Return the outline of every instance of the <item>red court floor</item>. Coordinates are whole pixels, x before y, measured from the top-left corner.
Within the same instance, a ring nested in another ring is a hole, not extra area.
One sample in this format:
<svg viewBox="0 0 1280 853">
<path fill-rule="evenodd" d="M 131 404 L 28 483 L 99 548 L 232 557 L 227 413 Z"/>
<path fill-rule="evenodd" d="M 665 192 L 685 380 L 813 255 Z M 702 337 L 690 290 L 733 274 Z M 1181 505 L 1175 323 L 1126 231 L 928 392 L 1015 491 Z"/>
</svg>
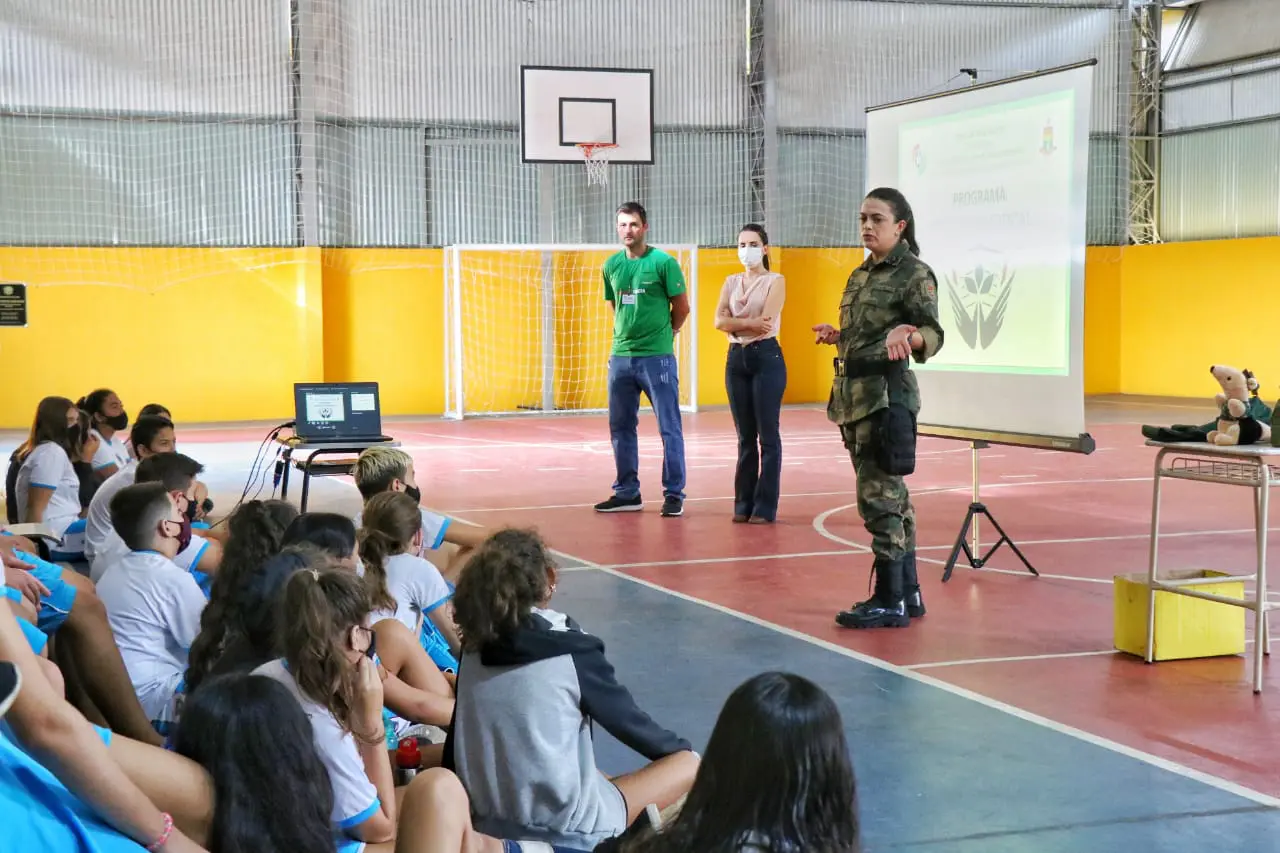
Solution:
<svg viewBox="0 0 1280 853">
<path fill-rule="evenodd" d="M 1280 678 L 1268 669 L 1266 693 L 1253 695 L 1244 657 L 1160 663 L 1152 666 L 1113 651 L 1112 576 L 1146 570 L 1154 451 L 1143 446 L 1137 424 L 1207 421 L 1206 407 L 1096 401 L 1090 405 L 1090 428 L 1099 448 L 1089 456 L 995 446 L 981 453 L 982 499 L 1044 577 L 1032 578 L 1005 547 L 983 571 L 960 565 L 949 584 L 940 583 L 941 566 L 959 530 L 971 492 L 971 457 L 966 444 L 932 439 L 921 441 L 918 473 L 909 480 L 917 509 L 922 582 L 929 614 L 906 629 L 851 633 L 833 625 L 834 612 L 867 594 L 870 542 L 856 514 L 853 473 L 836 431 L 818 408 L 787 409 L 783 416 L 784 452 L 783 496 L 777 525 L 751 526 L 730 523 L 735 439 L 729 413 L 715 410 L 685 417 L 688 499 L 682 519 L 659 517 L 661 448 L 652 417 L 641 418 L 641 476 L 646 512 L 599 516 L 590 506 L 609 495 L 614 469 L 604 416 L 525 417 L 454 422 L 392 419 L 384 425 L 415 458 L 424 503 L 472 524 L 536 526 L 559 553 L 587 567 L 602 567 L 918 673 L 1097 736 L 1272 795 L 1280 795 Z M 1253 562 L 1252 511 L 1247 489 L 1172 481 L 1165 486 L 1160 565 L 1249 571 Z M 263 430 L 183 430 L 181 442 L 258 441 Z M 329 480 L 316 485 L 315 504 L 354 500 L 354 489 Z M 991 528 L 982 525 L 982 542 L 991 543 Z"/>
</svg>

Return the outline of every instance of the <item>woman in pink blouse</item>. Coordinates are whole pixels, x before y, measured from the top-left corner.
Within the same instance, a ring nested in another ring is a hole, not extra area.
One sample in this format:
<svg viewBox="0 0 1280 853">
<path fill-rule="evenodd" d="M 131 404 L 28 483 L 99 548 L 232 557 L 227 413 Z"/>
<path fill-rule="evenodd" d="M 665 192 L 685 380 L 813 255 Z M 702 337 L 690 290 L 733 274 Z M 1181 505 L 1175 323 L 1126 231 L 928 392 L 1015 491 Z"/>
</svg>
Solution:
<svg viewBox="0 0 1280 853">
<path fill-rule="evenodd" d="M 781 274 L 770 271 L 767 234 L 759 224 L 747 224 L 739 235 L 738 254 L 745 271 L 728 276 L 723 286 L 715 320 L 716 328 L 726 333 L 730 341 L 726 367 L 726 387 L 738 438 L 738 458 L 735 480 L 734 522 L 764 524 L 774 522 L 779 499 L 781 466 L 780 410 L 787 377 L 785 362 L 776 336 L 785 299 L 785 280 Z"/>
</svg>

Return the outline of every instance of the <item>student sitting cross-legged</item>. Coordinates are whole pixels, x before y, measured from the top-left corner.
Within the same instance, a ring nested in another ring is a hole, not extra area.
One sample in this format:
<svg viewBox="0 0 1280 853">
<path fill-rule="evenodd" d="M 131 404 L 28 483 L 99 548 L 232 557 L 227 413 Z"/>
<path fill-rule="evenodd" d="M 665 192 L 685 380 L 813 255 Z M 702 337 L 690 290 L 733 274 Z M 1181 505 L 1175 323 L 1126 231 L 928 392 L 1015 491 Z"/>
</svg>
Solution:
<svg viewBox="0 0 1280 853">
<path fill-rule="evenodd" d="M 565 615 L 547 609 L 556 586 L 556 572 L 548 552 L 535 533 L 502 529 L 485 542 L 467 564 L 454 595 L 455 616 L 463 642 L 453 723 L 445 745 L 444 768 L 454 770 L 469 794 L 476 831 L 497 837 L 526 839 L 588 850 L 623 831 L 650 804 L 667 809 L 689 790 L 699 764 L 689 742 L 660 726 L 639 707 L 627 689 L 617 682 L 600 639 L 585 632 Z M 596 767 L 591 723 L 598 724 L 624 744 L 653 762 L 635 772 L 610 779 Z"/>
<path fill-rule="evenodd" d="M 162 482 L 130 485 L 116 494 L 111 503 L 112 524 L 129 550 L 110 559 L 98 585 L 98 593 L 106 608 L 111 628 L 128 670 L 136 694 L 157 732 L 168 737 L 176 723 L 188 652 L 197 635 L 206 599 L 192 575 L 172 562 L 180 549 L 184 519 L 172 495 Z"/>
</svg>

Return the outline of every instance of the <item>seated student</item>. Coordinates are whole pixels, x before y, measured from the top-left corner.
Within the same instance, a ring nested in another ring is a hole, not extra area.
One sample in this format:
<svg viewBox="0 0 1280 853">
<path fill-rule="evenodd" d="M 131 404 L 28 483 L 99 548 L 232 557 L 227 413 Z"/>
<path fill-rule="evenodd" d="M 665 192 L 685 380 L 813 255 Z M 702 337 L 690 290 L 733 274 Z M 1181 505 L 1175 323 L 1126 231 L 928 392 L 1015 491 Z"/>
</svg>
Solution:
<svg viewBox="0 0 1280 853">
<path fill-rule="evenodd" d="M 215 781 L 215 813 L 207 839 L 211 850 L 262 853 L 317 853 L 336 849 L 332 823 L 333 791 L 311 736 L 310 723 L 294 696 L 280 682 L 263 676 L 238 673 L 212 678 L 188 699 L 184 707 L 183 722 L 175 741 L 175 751 L 201 764 Z M 354 851 L 363 845 L 353 840 L 347 846 Z"/>
<path fill-rule="evenodd" d="M 409 495 L 417 505 L 421 499 L 421 492 L 416 482 L 412 457 L 398 447 L 371 447 L 358 456 L 353 472 L 354 481 L 365 502 L 375 495 L 387 491 L 403 492 Z M 423 549 L 435 553 L 434 562 L 448 581 L 455 582 L 462 567 L 471 554 L 489 535 L 490 531 L 484 528 L 452 523 L 450 519 L 420 507 Z M 362 526 L 361 513 L 355 517 L 356 526 Z M 454 552 L 450 555 L 446 544 L 454 546 Z"/>
<path fill-rule="evenodd" d="M 144 789 L 113 755 L 116 745 L 111 732 L 91 725 L 59 695 L 39 660 L 28 649 L 11 614 L 0 611 L 0 657 L 4 670 L 21 674 L 4 678 L 17 693 L 0 697 L 0 712 L 5 718 L 0 730 L 0 809 L 4 814 L 4 848 L 19 851 L 64 851 L 93 850 L 105 853 L 140 853 L 148 848 L 166 853 L 197 853 L 204 850 L 174 823 L 185 822 L 176 809 L 171 816 L 156 805 L 158 796 Z M 166 778 L 170 765 L 151 772 L 152 779 Z M 129 756 L 147 749 L 132 743 L 122 754 Z M 157 751 L 146 757 L 154 763 Z"/>
<path fill-rule="evenodd" d="M 122 656 L 113 638 L 105 607 L 91 581 L 77 573 L 39 558 L 34 545 L 25 538 L 0 531 L 0 554 L 6 567 L 22 569 L 36 584 L 16 582 L 14 586 L 39 592 L 35 625 L 46 638 L 57 635 L 56 662 L 66 674 L 67 698 L 90 719 L 103 722 L 133 739 L 152 745 L 161 745 L 163 739 L 153 730 L 134 693 Z M 30 634 L 32 645 L 39 645 L 39 638 Z"/>
<path fill-rule="evenodd" d="M 362 518 L 359 552 L 374 609 L 373 624 L 376 630 L 382 620 L 394 618 L 419 637 L 423 647 L 442 671 L 457 673 L 459 642 L 456 628 L 448 603 L 452 593 L 437 567 L 419 556 L 424 544 L 418 504 L 407 493 L 390 491 L 375 495 L 366 502 Z"/>
<path fill-rule="evenodd" d="M 452 716 L 454 692 L 452 686 L 423 647 L 415 624 L 405 625 L 393 618 L 385 618 L 374 625 L 379 656 L 384 669 L 385 720 L 397 739 L 412 737 L 424 737 L 433 743 L 443 743 L 443 728 Z M 304 544 L 318 547 L 341 568 L 357 572 L 356 546 L 357 533 L 351 518 L 338 513 L 310 512 L 298 515 L 284 534 L 285 552 L 291 546 Z M 417 509 L 408 498 L 397 493 L 385 493 L 386 497 L 396 496 L 409 503 L 410 528 L 417 533 Z M 423 560 L 427 568 L 438 576 L 436 568 Z"/>
<path fill-rule="evenodd" d="M 86 517 L 85 544 L 85 556 L 90 562 L 90 577 L 96 581 L 101 574 L 101 566 L 94 566 L 99 552 L 107 550 L 110 545 L 123 547 L 110 524 L 110 501 L 119 490 L 135 482 L 137 462 L 159 453 L 170 453 L 175 451 L 175 436 L 172 421 L 154 416 L 142 416 L 135 422 L 126 443 L 132 458 L 100 486 L 89 505 Z"/>
<path fill-rule="evenodd" d="M 79 498 L 83 516 L 102 481 L 93 471 L 92 460 L 97 453 L 101 443 L 99 438 L 91 428 L 91 422 L 87 413 L 82 410 L 76 409 L 77 422 L 68 429 L 69 454 L 80 485 Z"/>
<path fill-rule="evenodd" d="M 673 819 L 654 828 L 643 817 L 624 834 L 596 846 L 597 853 L 685 853 L 689 851 L 737 851 L 741 853 L 766 853 L 770 851 L 831 851 L 835 853 L 860 853 L 861 842 L 855 777 L 840 713 L 831 697 L 813 682 L 789 673 L 764 672 L 747 680 L 734 690 L 722 707 L 688 796 Z"/>
<path fill-rule="evenodd" d="M 699 764 L 689 742 L 656 724 L 616 680 L 600 639 L 586 633 L 565 615 L 546 609 L 556 588 L 556 570 L 548 552 L 536 533 L 502 529 L 483 544 L 462 573 L 454 597 L 455 616 L 463 642 L 454 720 L 445 745 L 444 767 L 457 773 L 470 798 L 477 831 L 505 838 L 522 838 L 587 849 L 623 831 L 650 804 L 667 809 L 689 790 Z M 611 779 L 597 769 L 592 740 L 593 722 L 653 763 L 637 771 Z"/>
<path fill-rule="evenodd" d="M 202 628 L 189 653 L 185 680 L 185 694 L 188 698 L 197 695 L 207 681 L 229 673 L 248 673 L 278 657 L 276 639 L 280 629 L 279 618 L 284 586 L 295 572 L 309 569 L 322 570 L 339 568 L 327 555 L 310 545 L 292 545 L 285 548 L 265 561 L 258 571 L 242 580 L 225 607 L 215 609 L 212 600 L 202 615 Z M 215 637 L 220 639 L 216 647 L 210 641 Z"/>
<path fill-rule="evenodd" d="M 376 661 L 373 631 L 367 626 L 371 605 L 362 579 L 348 571 L 339 569 L 326 571 L 306 570 L 295 572 L 286 583 L 280 612 L 287 615 L 280 636 L 281 657 L 254 671 L 283 683 L 300 703 L 311 724 L 315 747 L 328 773 L 333 795 L 332 821 L 344 837 L 371 844 L 393 840 L 396 834 L 398 807 L 383 721 L 383 691 Z"/>
<path fill-rule="evenodd" d="M 199 462 L 183 454 L 172 452 L 149 455 L 136 464 L 133 473 L 135 483 L 161 482 L 171 494 L 183 516 L 183 529 L 179 538 L 180 551 L 174 559 L 174 564 L 191 573 L 207 596 L 212 576 L 216 574 L 221 561 L 222 549 L 221 545 L 193 532 L 192 522 L 196 477 L 204 468 Z M 99 579 L 106 566 L 111 564 L 113 556 L 128 550 L 120 536 L 112 529 L 95 560 L 96 573 L 92 568 L 89 577 Z"/>
<path fill-rule="evenodd" d="M 179 544 L 180 550 L 173 562 L 191 574 L 208 598 L 212 579 L 219 569 L 222 553 L 221 544 L 193 531 L 197 507 L 195 495 L 199 482 L 196 478 L 204 469 L 199 462 L 183 454 L 175 452 L 168 454 L 157 454 L 138 463 L 135 483 L 162 482 L 177 504 L 183 518 Z"/>
<path fill-rule="evenodd" d="M 125 441 L 129 418 L 119 397 L 111 389 L 99 388 L 77 401 L 77 407 L 88 415 L 93 433 L 99 440 L 96 450 L 89 462 L 98 481 L 102 482 L 127 465 L 131 458 Z"/>
<path fill-rule="evenodd" d="M 179 551 L 184 519 L 172 495 L 161 482 L 125 486 L 111 501 L 112 524 L 130 551 L 111 556 L 97 588 L 138 698 L 157 733 L 170 736 L 178 718 L 188 652 L 198 633 L 206 598 L 191 574 L 172 562 Z"/>
<path fill-rule="evenodd" d="M 189 653 L 187 689 L 191 689 L 206 676 L 224 652 L 231 638 L 242 631 L 240 603 L 242 591 L 258 583 L 268 561 L 280 551 L 282 538 L 288 525 L 298 514 L 297 508 L 284 500 L 252 500 L 241 505 L 229 518 L 227 524 L 229 534 L 219 569 L 210 587 L 208 602 L 202 613 L 200 631 Z"/>
<path fill-rule="evenodd" d="M 73 454 L 77 452 L 72 443 L 72 426 L 79 430 L 79 411 L 69 399 L 61 397 L 46 397 L 40 402 L 28 437 L 16 450 L 12 458 L 17 466 L 12 492 L 14 499 L 10 514 L 13 523 L 43 523 L 60 539 L 50 547 L 50 559 L 55 562 L 74 562 L 83 558 L 85 521 L 81 518 L 80 481 L 73 463 Z"/>
</svg>

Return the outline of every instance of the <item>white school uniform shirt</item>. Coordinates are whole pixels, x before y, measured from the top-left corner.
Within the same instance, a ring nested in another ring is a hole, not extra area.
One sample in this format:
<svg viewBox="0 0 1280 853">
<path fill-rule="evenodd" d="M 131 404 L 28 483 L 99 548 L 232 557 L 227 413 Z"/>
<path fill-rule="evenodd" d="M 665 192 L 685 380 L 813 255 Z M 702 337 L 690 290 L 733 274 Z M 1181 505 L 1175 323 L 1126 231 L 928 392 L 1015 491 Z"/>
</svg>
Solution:
<svg viewBox="0 0 1280 853">
<path fill-rule="evenodd" d="M 406 552 L 389 557 L 386 562 L 386 580 L 388 591 L 397 604 L 395 610 L 383 609 L 374 612 L 372 622 L 394 617 L 413 632 L 417 632 L 420 618 L 428 618 L 431 612 L 449 600 L 451 593 L 446 582 L 437 568 L 431 562 Z"/>
<path fill-rule="evenodd" d="M 109 624 L 138 698 L 149 719 L 159 719 L 182 680 L 187 667 L 189 650 L 200 630 L 200 618 L 207 600 L 192 576 L 157 551 L 127 551 L 111 558 L 97 585 L 97 593 L 105 608 Z"/>
<path fill-rule="evenodd" d="M 300 704 L 311 725 L 314 746 L 327 771 L 334 796 L 332 820 L 337 829 L 346 831 L 366 821 L 382 807 L 375 787 L 368 777 L 353 734 L 343 730 L 329 710 L 302 693 L 283 659 L 277 659 L 263 664 L 254 670 L 254 674 L 266 676 L 278 681 L 290 691 Z"/>
<path fill-rule="evenodd" d="M 91 429 L 91 433 L 99 439 L 99 445 L 91 461 L 91 466 L 94 472 L 115 464 L 121 468 L 132 459 L 126 447 L 126 442 L 123 437 L 124 433 L 117 432 L 112 439 L 107 439 L 96 429 Z"/>
<path fill-rule="evenodd" d="M 105 481 L 99 488 L 90 503 L 86 521 L 85 554 L 90 563 L 90 579 L 97 583 L 112 560 L 128 552 L 127 546 L 115 531 L 110 518 L 110 501 L 120 490 L 135 483 L 138 462 L 130 459 L 127 464 Z M 208 540 L 194 533 L 190 542 L 172 561 L 185 571 L 192 571 L 208 546 Z"/>
<path fill-rule="evenodd" d="M 127 550 L 115 532 L 110 518 L 110 502 L 119 491 L 135 482 L 137 463 L 131 460 L 101 484 L 91 500 L 86 517 L 85 556 L 92 562 L 98 552 L 107 553 L 109 545 L 116 545 L 118 549 Z"/>
<path fill-rule="evenodd" d="M 16 495 L 21 523 L 30 521 L 25 512 L 31 487 L 36 486 L 55 490 L 43 514 L 42 524 L 47 525 L 60 539 L 71 524 L 78 519 L 81 509 L 79 494 L 80 482 L 70 458 L 61 446 L 51 441 L 46 441 L 33 449 L 22 463 L 16 479 Z"/>
</svg>

